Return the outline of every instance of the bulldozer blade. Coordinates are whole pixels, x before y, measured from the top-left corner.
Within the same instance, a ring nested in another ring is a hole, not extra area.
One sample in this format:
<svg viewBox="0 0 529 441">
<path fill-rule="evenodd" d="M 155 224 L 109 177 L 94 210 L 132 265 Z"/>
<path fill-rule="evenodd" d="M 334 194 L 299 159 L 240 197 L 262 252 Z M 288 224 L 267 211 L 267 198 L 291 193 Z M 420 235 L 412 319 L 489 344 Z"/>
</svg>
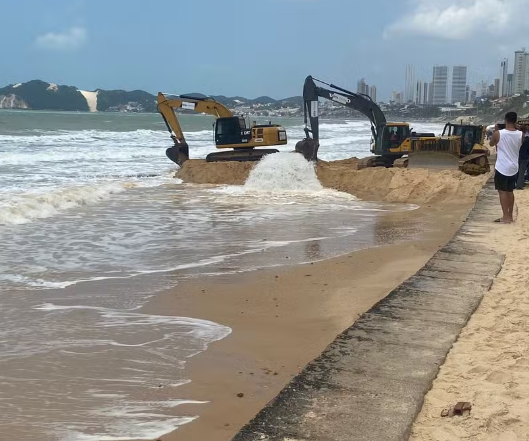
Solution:
<svg viewBox="0 0 529 441">
<path fill-rule="evenodd" d="M 277 153 L 280 151 L 276 149 L 240 149 L 238 150 L 233 150 L 208 154 L 206 158 L 206 162 L 219 162 L 234 161 L 241 162 L 254 161 L 258 161 L 262 159 L 265 155 Z"/>
<path fill-rule="evenodd" d="M 415 152 L 410 154 L 408 158 L 408 168 L 417 168 L 440 169 L 458 170 L 460 157 L 446 152 L 439 152 L 429 151 L 427 152 Z"/>
<path fill-rule="evenodd" d="M 295 147 L 295 151 L 302 154 L 307 161 L 317 161 L 317 156 L 319 145 L 319 143 L 312 139 L 308 138 L 298 142 Z"/>
<path fill-rule="evenodd" d="M 185 161 L 189 159 L 189 148 L 187 144 L 183 143 L 179 145 L 171 147 L 166 150 L 166 155 L 170 160 L 174 162 L 181 167 Z"/>
</svg>

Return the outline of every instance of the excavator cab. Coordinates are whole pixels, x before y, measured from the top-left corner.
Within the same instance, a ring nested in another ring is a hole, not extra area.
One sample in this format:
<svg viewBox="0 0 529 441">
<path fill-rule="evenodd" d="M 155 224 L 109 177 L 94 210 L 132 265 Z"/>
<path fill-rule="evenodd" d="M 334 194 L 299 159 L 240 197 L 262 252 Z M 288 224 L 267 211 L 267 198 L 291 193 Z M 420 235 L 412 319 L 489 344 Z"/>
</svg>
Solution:
<svg viewBox="0 0 529 441">
<path fill-rule="evenodd" d="M 382 147 L 382 151 L 373 153 L 377 154 L 381 154 L 402 153 L 401 148 L 402 144 L 408 139 L 410 138 L 410 129 L 409 124 L 405 123 L 388 123 L 385 128 L 384 131 Z"/>
<path fill-rule="evenodd" d="M 251 130 L 247 128 L 245 119 L 241 117 L 228 117 L 217 119 L 215 126 L 215 143 L 218 147 L 229 145 L 237 145 L 249 143 L 252 138 Z"/>
</svg>

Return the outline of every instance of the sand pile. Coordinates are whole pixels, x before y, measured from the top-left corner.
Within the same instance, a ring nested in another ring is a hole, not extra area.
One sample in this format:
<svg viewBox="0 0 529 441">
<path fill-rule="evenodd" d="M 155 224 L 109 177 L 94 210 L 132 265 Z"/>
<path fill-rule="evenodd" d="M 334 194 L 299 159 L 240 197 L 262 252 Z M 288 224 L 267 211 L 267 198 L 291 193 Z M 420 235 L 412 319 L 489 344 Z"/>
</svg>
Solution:
<svg viewBox="0 0 529 441">
<path fill-rule="evenodd" d="M 489 175 L 473 177 L 454 170 L 435 171 L 426 169 L 376 168 L 357 170 L 358 159 L 352 158 L 347 160 L 334 161 L 328 162 L 320 161 L 316 168 L 317 176 L 323 186 L 352 194 L 363 199 L 392 202 L 423 203 L 449 201 L 453 203 L 467 203 L 474 199 Z M 204 160 L 188 160 L 184 164 L 182 169 L 177 172 L 177 177 L 188 183 L 204 184 L 243 185 L 256 163 L 252 162 L 226 162 L 208 163 Z"/>
<path fill-rule="evenodd" d="M 476 177 L 470 176 L 456 170 L 441 170 L 390 168 L 372 168 L 360 170 L 352 170 L 346 166 L 331 163 L 319 164 L 317 168 L 318 177 L 322 183 L 326 187 L 353 194 L 364 199 L 399 202 L 423 203 L 448 201 L 466 203 L 475 198 L 488 177 L 483 175 Z"/>
<path fill-rule="evenodd" d="M 175 176 L 187 183 L 204 184 L 233 185 L 243 185 L 248 177 L 250 172 L 256 163 L 254 162 L 215 162 L 209 163 L 203 160 L 190 159 L 184 163 L 182 167 Z"/>
</svg>

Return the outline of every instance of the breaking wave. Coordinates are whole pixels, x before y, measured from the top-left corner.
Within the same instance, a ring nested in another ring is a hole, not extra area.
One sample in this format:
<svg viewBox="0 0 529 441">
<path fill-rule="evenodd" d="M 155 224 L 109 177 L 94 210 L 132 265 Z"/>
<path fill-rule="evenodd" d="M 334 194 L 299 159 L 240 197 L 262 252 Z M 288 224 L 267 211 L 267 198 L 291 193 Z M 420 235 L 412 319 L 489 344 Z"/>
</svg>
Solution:
<svg viewBox="0 0 529 441">
<path fill-rule="evenodd" d="M 134 188 L 136 184 L 128 182 L 123 183 L 109 183 L 97 185 L 87 185 L 51 191 L 47 193 L 27 193 L 20 196 L 12 197 L 8 200 L 0 200 L 0 224 L 21 224 L 30 222 L 35 219 L 48 218 L 56 215 L 64 211 L 84 205 L 95 203 L 108 199 L 114 194 L 120 193 L 128 188 Z"/>
</svg>

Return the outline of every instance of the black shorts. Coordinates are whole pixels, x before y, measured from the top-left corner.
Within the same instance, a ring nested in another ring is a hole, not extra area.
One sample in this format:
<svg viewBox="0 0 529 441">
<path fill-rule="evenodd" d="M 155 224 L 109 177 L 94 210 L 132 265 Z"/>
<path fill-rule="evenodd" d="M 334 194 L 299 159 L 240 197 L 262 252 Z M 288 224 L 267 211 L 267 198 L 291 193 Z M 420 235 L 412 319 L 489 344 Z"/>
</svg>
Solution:
<svg viewBox="0 0 529 441">
<path fill-rule="evenodd" d="M 497 170 L 495 170 L 494 182 L 495 184 L 495 189 L 499 191 L 513 192 L 516 186 L 517 182 L 518 174 L 511 176 L 506 176 L 502 174 Z"/>
</svg>

